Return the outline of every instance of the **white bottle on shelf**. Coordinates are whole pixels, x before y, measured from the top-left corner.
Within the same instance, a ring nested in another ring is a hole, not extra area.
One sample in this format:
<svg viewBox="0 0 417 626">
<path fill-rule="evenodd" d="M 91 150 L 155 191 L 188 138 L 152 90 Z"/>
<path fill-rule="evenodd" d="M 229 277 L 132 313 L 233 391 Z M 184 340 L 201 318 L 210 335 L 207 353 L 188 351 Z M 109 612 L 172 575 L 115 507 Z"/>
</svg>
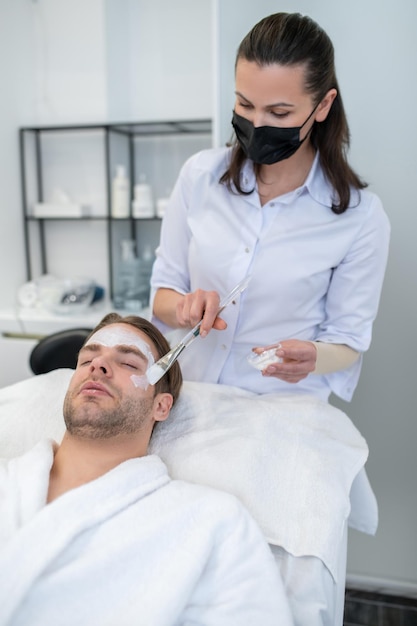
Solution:
<svg viewBox="0 0 417 626">
<path fill-rule="evenodd" d="M 116 174 L 112 181 L 112 192 L 111 213 L 113 218 L 125 218 L 129 217 L 129 180 L 126 175 L 124 165 L 117 165 L 116 170 Z"/>
<path fill-rule="evenodd" d="M 169 200 L 171 192 L 170 188 L 166 188 L 164 196 L 158 198 L 156 202 L 156 216 L 161 219 L 164 217 L 166 208 L 169 202 Z"/>
<path fill-rule="evenodd" d="M 132 203 L 132 215 L 136 218 L 153 218 L 155 214 L 153 196 L 151 186 L 146 181 L 146 176 L 141 173 L 139 184 L 134 185 L 134 199 Z"/>
<path fill-rule="evenodd" d="M 169 201 L 169 197 L 162 197 L 157 199 L 156 208 L 156 216 L 161 219 L 165 216 L 166 207 L 167 207 Z"/>
</svg>

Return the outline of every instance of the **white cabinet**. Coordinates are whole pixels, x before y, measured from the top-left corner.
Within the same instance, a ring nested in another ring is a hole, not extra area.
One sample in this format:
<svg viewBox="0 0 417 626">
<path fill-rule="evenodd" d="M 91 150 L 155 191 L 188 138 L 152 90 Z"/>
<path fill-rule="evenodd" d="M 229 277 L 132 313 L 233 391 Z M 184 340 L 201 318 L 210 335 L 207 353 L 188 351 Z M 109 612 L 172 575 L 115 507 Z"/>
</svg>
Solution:
<svg viewBox="0 0 417 626">
<path fill-rule="evenodd" d="M 29 357 L 31 350 L 38 340 L 25 336 L 22 332 L 22 328 L 17 318 L 14 309 L 0 311 L 0 387 L 15 383 L 32 375 L 29 365 Z"/>
<path fill-rule="evenodd" d="M 38 340 L 29 338 L 16 336 L 10 336 L 0 335 L 0 353 L 1 357 L 0 378 L 0 388 L 14 383 L 29 377 L 33 376 L 29 364 L 29 359 L 31 351 L 36 344 Z"/>
</svg>

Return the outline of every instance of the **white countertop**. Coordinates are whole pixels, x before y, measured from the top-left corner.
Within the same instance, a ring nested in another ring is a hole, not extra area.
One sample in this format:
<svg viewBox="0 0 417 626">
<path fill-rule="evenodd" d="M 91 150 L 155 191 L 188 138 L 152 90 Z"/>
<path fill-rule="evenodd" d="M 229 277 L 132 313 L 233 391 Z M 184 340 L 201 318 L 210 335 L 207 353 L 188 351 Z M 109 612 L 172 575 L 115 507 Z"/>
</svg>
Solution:
<svg viewBox="0 0 417 626">
<path fill-rule="evenodd" d="M 122 315 L 136 314 L 147 319 L 151 318 L 149 308 L 136 312 L 124 310 L 116 310 L 110 301 L 104 300 L 96 303 L 83 312 L 58 315 L 38 306 L 25 308 L 19 306 L 2 309 L 0 309 L 0 333 L 5 333 L 29 335 L 45 335 L 69 328 L 81 327 L 92 328 L 97 325 L 106 314 L 115 311 Z"/>
</svg>

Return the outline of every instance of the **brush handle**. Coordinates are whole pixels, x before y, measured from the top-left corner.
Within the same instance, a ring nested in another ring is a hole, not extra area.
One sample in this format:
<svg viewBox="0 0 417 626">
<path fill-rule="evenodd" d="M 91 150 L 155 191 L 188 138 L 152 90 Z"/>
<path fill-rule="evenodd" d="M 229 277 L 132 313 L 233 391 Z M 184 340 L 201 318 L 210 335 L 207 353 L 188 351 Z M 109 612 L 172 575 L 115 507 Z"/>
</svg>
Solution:
<svg viewBox="0 0 417 626">
<path fill-rule="evenodd" d="M 185 335 L 181 341 L 181 345 L 182 344 L 186 347 L 191 344 L 193 340 L 199 336 L 199 333 L 202 321 L 200 321 L 194 328 Z"/>
</svg>

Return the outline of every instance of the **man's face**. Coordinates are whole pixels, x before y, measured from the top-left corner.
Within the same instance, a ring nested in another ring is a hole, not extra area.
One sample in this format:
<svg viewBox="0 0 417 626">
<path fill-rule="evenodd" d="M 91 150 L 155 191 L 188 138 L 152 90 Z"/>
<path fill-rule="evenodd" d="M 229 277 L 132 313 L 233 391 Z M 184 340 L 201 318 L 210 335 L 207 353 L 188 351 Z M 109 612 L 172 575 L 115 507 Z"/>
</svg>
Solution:
<svg viewBox="0 0 417 626">
<path fill-rule="evenodd" d="M 64 403 L 64 417 L 68 432 L 73 435 L 97 439 L 102 438 L 106 439 L 119 435 L 129 435 L 142 430 L 148 432 L 152 429 L 154 422 L 161 419 L 158 412 L 158 398 L 154 394 L 154 387 L 146 383 L 146 371 L 156 356 L 156 349 L 145 334 L 133 327 L 123 324 L 111 324 L 101 329 L 93 335 L 80 352 L 76 369 L 69 386 Z"/>
</svg>

